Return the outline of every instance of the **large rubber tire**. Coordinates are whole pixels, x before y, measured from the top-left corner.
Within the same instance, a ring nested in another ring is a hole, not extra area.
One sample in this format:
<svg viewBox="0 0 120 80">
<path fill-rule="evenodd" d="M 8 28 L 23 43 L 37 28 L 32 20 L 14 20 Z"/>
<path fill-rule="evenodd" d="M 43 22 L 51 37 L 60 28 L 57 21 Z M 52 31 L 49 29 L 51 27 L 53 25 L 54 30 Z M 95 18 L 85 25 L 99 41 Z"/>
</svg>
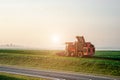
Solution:
<svg viewBox="0 0 120 80">
<path fill-rule="evenodd" d="M 78 57 L 82 57 L 80 58 L 84 57 L 83 53 L 81 52 L 80 52 L 78 53 Z"/>
<path fill-rule="evenodd" d="M 66 56 L 70 57 L 71 55 L 71 53 L 67 53 Z"/>
</svg>

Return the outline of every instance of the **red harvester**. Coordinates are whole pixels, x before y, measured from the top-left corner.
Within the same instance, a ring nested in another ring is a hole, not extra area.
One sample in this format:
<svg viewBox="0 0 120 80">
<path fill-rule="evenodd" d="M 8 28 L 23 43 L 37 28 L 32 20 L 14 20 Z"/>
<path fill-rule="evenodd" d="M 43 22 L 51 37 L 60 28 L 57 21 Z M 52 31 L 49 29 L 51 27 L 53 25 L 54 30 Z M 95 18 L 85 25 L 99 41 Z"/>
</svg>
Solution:
<svg viewBox="0 0 120 80">
<path fill-rule="evenodd" d="M 73 42 L 66 42 L 66 46 L 65 51 L 64 53 L 58 53 L 58 55 L 67 56 L 71 56 L 82 57 L 86 56 L 90 57 L 90 56 L 94 55 L 95 51 L 95 49 L 94 45 L 89 42 L 85 42 L 85 40 L 83 36 L 76 36 L 77 41 Z"/>
</svg>

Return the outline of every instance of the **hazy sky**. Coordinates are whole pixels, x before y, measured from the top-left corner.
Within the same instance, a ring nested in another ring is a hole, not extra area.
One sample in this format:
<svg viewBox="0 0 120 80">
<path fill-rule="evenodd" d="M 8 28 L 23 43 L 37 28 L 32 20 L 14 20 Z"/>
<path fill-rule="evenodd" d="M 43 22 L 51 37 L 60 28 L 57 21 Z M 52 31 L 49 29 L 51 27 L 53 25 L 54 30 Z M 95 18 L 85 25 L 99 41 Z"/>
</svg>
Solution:
<svg viewBox="0 0 120 80">
<path fill-rule="evenodd" d="M 17 45 L 21 45 L 29 47 L 46 48 L 60 48 L 64 47 L 64 42 L 67 41 L 75 41 L 75 36 L 78 35 L 82 35 L 85 37 L 86 41 L 90 41 L 94 44 L 96 48 L 102 48 L 120 49 L 120 0 L 0 0 L 0 44 L 7 44 L 12 43 Z M 59 40 L 57 43 L 53 42 L 52 37 L 54 35 L 58 36 Z"/>
</svg>

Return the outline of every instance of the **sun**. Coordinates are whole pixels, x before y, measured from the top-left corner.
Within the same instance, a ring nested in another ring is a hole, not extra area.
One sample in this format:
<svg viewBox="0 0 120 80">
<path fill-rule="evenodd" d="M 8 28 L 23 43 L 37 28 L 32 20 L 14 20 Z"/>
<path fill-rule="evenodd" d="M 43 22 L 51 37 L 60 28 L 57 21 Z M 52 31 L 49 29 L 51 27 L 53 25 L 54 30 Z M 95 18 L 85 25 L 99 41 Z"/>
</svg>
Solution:
<svg viewBox="0 0 120 80">
<path fill-rule="evenodd" d="M 57 35 L 54 35 L 50 38 L 52 38 L 52 42 L 55 43 L 59 43 L 60 39 L 61 38 Z"/>
</svg>

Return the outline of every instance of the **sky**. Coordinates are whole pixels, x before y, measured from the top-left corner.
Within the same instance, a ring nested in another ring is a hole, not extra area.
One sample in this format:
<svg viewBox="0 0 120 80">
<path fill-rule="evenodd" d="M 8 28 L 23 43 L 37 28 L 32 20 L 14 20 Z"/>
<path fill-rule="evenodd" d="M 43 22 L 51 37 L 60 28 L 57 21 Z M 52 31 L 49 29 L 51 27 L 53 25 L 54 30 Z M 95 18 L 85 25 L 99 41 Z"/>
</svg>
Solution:
<svg viewBox="0 0 120 80">
<path fill-rule="evenodd" d="M 9 44 L 21 45 L 23 46 L 35 48 L 48 49 L 64 49 L 65 45 L 64 43 L 68 41 L 75 41 L 75 36 L 79 35 L 80 36 L 84 36 L 86 41 L 86 42 L 90 42 L 95 45 L 96 49 L 120 49 L 120 0 L 0 0 L 0 45 Z"/>
</svg>

